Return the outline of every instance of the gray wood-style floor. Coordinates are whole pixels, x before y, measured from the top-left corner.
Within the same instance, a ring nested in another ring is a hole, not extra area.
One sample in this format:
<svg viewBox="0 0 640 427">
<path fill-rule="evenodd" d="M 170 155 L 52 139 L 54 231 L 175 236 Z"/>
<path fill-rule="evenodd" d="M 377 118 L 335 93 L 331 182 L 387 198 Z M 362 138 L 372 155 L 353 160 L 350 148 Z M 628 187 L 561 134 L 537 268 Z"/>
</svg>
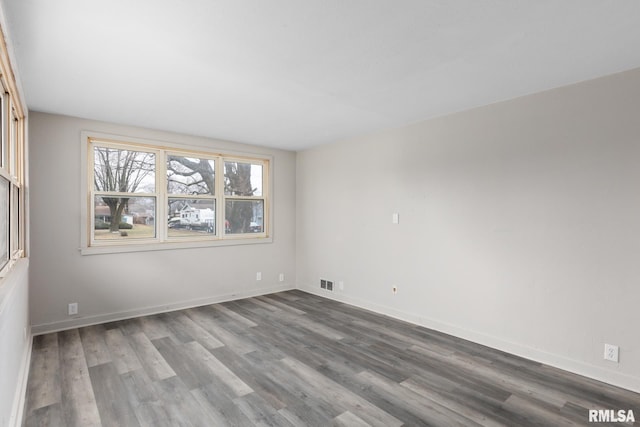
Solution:
<svg viewBox="0 0 640 427">
<path fill-rule="evenodd" d="M 411 426 L 428 425 L 545 426 L 588 425 L 588 408 L 632 410 L 640 416 L 640 395 L 414 325 L 298 291 L 277 294 L 65 331 L 35 337 L 24 418 L 26 426 L 256 426 Z"/>
</svg>

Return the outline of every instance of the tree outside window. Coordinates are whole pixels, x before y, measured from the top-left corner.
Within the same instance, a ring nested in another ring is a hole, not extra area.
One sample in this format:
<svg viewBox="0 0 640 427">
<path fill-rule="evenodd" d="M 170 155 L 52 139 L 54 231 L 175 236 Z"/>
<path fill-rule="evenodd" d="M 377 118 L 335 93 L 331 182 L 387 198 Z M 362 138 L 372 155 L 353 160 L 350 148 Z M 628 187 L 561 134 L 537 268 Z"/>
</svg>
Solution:
<svg viewBox="0 0 640 427">
<path fill-rule="evenodd" d="M 268 236 L 265 224 L 267 200 L 265 190 L 268 161 L 263 159 L 235 158 L 184 150 L 176 151 L 153 146 L 99 141 L 89 138 L 93 164 L 91 201 L 90 205 L 93 222 L 90 239 L 92 245 L 115 240 L 119 242 L 135 239 L 158 242 L 175 241 L 232 239 Z M 216 171 L 223 171 L 221 178 L 217 178 Z"/>
<path fill-rule="evenodd" d="M 94 216 L 96 237 L 109 238 L 108 234 L 99 232 L 99 230 L 107 230 L 111 233 L 120 233 L 123 237 L 128 235 L 127 231 L 119 232 L 123 230 L 132 229 L 135 223 L 134 217 L 138 217 L 136 222 L 141 223 L 140 216 L 145 217 L 145 222 L 148 223 L 148 216 L 155 217 L 155 197 L 138 197 L 144 193 L 155 194 L 156 153 L 130 150 L 110 147 L 95 146 L 94 151 L 94 171 L 93 175 L 94 187 L 97 195 L 94 202 Z M 148 232 L 138 237 L 150 237 Z M 102 209 L 105 205 L 108 209 L 108 214 Z M 156 234 L 152 232 L 151 237 Z"/>
</svg>

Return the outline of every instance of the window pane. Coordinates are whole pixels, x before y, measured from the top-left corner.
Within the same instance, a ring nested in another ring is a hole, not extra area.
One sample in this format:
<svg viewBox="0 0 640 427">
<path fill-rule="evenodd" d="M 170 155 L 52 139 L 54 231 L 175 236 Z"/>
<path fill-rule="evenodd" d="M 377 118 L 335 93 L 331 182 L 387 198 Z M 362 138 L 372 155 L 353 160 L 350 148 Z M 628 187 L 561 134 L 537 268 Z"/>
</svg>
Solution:
<svg viewBox="0 0 640 427">
<path fill-rule="evenodd" d="M 169 194 L 198 194 L 215 195 L 215 161 L 210 159 L 204 159 L 169 155 L 167 161 L 167 185 Z"/>
<path fill-rule="evenodd" d="M 0 268 L 4 267 L 9 258 L 9 207 L 9 182 L 4 177 L 0 177 Z"/>
<path fill-rule="evenodd" d="M 12 186 L 13 189 L 12 194 L 11 204 L 10 239 L 10 246 L 11 254 L 20 249 L 20 207 L 19 203 L 20 197 L 20 190 L 17 186 Z"/>
<path fill-rule="evenodd" d="M 215 200 L 211 199 L 197 199 L 169 198 L 168 203 L 168 210 L 169 214 L 168 223 L 168 237 L 181 237 L 208 236 L 215 235 Z"/>
<path fill-rule="evenodd" d="M 9 160 L 10 158 L 10 172 L 13 176 L 17 176 L 17 158 L 18 136 L 18 121 L 12 110 L 11 118 L 10 135 Z"/>
<path fill-rule="evenodd" d="M 94 183 L 96 191 L 105 191 L 135 193 L 151 193 L 155 192 L 155 154 L 141 151 L 135 151 L 105 147 L 94 147 Z"/>
<path fill-rule="evenodd" d="M 250 233 L 260 233 L 264 231 L 264 200 L 227 200 L 225 204 L 225 233 L 229 234 Z"/>
<path fill-rule="evenodd" d="M 262 196 L 263 192 L 263 186 L 262 173 L 263 166 L 259 164 L 255 164 L 239 162 L 227 162 L 225 164 L 225 195 L 246 196 Z"/>
<path fill-rule="evenodd" d="M 1 143 L 0 154 L 0 167 L 6 167 L 6 162 L 7 144 L 8 144 L 4 135 L 5 122 L 4 111 L 5 106 L 4 93 L 4 89 L 0 83 L 0 91 L 2 91 L 2 94 L 0 94 L 0 139 Z"/>
<path fill-rule="evenodd" d="M 126 240 L 142 238 L 154 238 L 156 234 L 155 230 L 156 202 L 154 197 L 133 197 L 123 198 L 104 196 L 96 196 L 94 200 L 94 238 L 97 240 L 107 240 L 111 239 L 122 240 Z"/>
</svg>

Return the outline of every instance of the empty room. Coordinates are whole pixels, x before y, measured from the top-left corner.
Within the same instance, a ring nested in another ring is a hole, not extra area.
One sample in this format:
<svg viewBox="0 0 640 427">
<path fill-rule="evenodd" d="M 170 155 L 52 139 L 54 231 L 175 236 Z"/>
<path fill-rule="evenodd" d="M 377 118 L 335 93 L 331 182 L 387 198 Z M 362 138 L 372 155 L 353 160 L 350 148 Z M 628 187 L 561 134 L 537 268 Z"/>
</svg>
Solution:
<svg viewBox="0 0 640 427">
<path fill-rule="evenodd" d="M 90 1 L 0 0 L 0 426 L 533 426 L 640 425 L 640 2 L 633 0 L 483 1 L 459 0 Z"/>
</svg>

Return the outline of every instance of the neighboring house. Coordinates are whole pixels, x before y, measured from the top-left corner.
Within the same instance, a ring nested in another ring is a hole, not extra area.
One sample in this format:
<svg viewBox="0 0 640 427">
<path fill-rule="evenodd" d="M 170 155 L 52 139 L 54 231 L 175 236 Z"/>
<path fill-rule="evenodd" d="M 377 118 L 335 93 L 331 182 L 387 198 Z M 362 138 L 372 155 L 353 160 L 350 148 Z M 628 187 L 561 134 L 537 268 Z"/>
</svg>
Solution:
<svg viewBox="0 0 640 427">
<path fill-rule="evenodd" d="M 153 212 L 148 212 L 144 214 L 137 214 L 123 213 L 121 220 L 121 223 L 125 223 L 133 225 L 136 224 L 145 224 L 149 225 L 154 223 L 154 216 Z M 97 205 L 94 212 L 96 221 L 101 221 L 107 223 L 111 223 L 111 217 L 110 208 L 105 205 Z"/>
<path fill-rule="evenodd" d="M 215 221 L 215 211 L 210 208 L 201 209 L 185 204 L 182 208 L 175 213 L 171 221 L 176 222 L 178 221 L 182 224 L 201 224 L 199 223 L 213 224 Z"/>
</svg>

